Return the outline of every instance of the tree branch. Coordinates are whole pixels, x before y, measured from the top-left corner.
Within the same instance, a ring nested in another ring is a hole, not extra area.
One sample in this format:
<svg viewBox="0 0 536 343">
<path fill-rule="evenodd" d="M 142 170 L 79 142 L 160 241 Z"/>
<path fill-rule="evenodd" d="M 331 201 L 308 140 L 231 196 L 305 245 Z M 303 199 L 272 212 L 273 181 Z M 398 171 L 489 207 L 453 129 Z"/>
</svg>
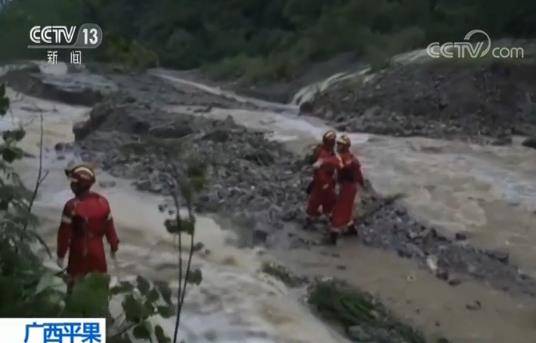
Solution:
<svg viewBox="0 0 536 343">
<path fill-rule="evenodd" d="M 173 186 L 173 190 L 171 192 L 172 197 L 174 202 L 176 214 L 176 220 L 177 228 L 179 229 L 178 234 L 178 255 L 179 270 L 178 281 L 177 304 L 177 312 L 174 331 L 174 338 L 173 343 L 177 343 L 178 332 L 180 324 L 180 318 L 182 307 L 181 301 L 183 292 L 182 285 L 183 276 L 182 259 L 182 237 L 181 230 L 182 220 L 180 214 L 179 187 L 178 182 L 179 174 L 177 168 L 171 161 L 168 167 L 171 174 L 171 178 Z M 168 162 L 170 159 L 168 156 Z"/>
<path fill-rule="evenodd" d="M 41 109 L 40 118 L 40 131 L 39 154 L 39 161 L 38 172 L 35 184 L 32 195 L 29 201 L 27 211 L 31 213 L 34 204 L 37 197 L 38 191 L 41 185 L 44 181 L 48 175 L 49 171 L 47 170 L 43 175 L 43 150 L 44 132 L 43 117 L 43 113 Z M 28 225 L 27 221 L 24 226 L 24 230 L 26 230 Z"/>
<path fill-rule="evenodd" d="M 27 213 L 31 214 L 40 187 L 48 175 L 49 171 L 48 170 L 43 173 L 43 157 L 44 135 L 44 121 L 43 112 L 40 108 L 36 106 L 40 111 L 40 130 L 39 153 L 39 160 L 38 173 L 36 179 L 35 185 L 27 207 Z M 46 252 L 49 257 L 52 258 L 51 252 L 47 244 L 37 233 L 33 233 L 35 237 L 45 249 Z M 25 220 L 24 225 L 22 230 L 25 234 L 30 221 Z"/>
</svg>

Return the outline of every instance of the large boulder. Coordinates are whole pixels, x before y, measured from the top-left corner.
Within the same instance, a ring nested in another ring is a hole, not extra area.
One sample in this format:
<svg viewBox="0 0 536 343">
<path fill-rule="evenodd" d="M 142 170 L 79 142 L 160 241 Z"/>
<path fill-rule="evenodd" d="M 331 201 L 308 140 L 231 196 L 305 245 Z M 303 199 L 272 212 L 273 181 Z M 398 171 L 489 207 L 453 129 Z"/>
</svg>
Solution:
<svg viewBox="0 0 536 343">
<path fill-rule="evenodd" d="M 303 115 L 308 115 L 312 114 L 314 110 L 314 106 L 312 102 L 309 102 L 307 101 L 299 105 L 299 113 Z"/>
<path fill-rule="evenodd" d="M 73 129 L 74 136 L 76 141 L 79 141 L 83 139 L 88 136 L 91 131 L 89 124 L 88 126 L 88 121 L 82 121 L 74 124 Z"/>
<path fill-rule="evenodd" d="M 87 135 L 101 126 L 101 125 L 108 117 L 112 112 L 113 109 L 105 103 L 101 103 L 96 105 L 90 113 L 88 120 L 76 123 L 73 127 L 73 131 L 76 141 L 84 139 Z"/>
<path fill-rule="evenodd" d="M 536 149 L 536 137 L 531 137 L 526 139 L 522 142 L 522 144 L 523 146 L 531 148 Z"/>
</svg>

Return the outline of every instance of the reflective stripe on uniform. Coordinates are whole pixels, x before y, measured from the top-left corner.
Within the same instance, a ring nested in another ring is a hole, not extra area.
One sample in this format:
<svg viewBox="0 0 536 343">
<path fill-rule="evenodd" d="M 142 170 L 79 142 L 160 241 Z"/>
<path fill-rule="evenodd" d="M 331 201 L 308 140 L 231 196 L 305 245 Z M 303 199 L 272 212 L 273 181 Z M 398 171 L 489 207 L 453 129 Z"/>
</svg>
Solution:
<svg viewBox="0 0 536 343">
<path fill-rule="evenodd" d="M 62 215 L 62 220 L 61 218 L 62 223 L 71 224 L 72 222 L 71 218 L 68 217 L 64 215 L 63 217 Z"/>
<path fill-rule="evenodd" d="M 113 214 L 109 213 L 106 220 L 108 220 L 108 221 L 113 219 L 112 215 Z"/>
</svg>

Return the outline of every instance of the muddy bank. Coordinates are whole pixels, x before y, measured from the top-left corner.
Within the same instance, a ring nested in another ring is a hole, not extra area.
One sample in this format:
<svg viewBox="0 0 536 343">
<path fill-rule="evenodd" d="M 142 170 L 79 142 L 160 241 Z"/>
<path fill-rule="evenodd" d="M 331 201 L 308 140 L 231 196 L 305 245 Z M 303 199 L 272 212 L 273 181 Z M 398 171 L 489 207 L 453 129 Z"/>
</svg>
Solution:
<svg viewBox="0 0 536 343">
<path fill-rule="evenodd" d="M 202 157 L 210 166 L 210 185 L 207 191 L 199 196 L 197 206 L 200 211 L 222 213 L 243 227 L 243 243 L 292 248 L 315 249 L 321 242 L 323 228 L 320 224 L 315 232 L 304 232 L 301 228 L 304 217 L 305 189 L 311 172 L 303 157 L 291 154 L 279 144 L 265 140 L 264 133 L 247 130 L 230 119 L 220 121 L 178 113 L 168 113 L 159 108 L 160 104 L 127 94 L 121 94 L 108 99 L 94 108 L 89 121 L 77 129 L 85 132 L 77 142 L 85 159 L 97 162 L 114 176 L 130 178 L 139 190 L 166 194 L 166 187 L 161 172 L 166 164 L 152 147 L 162 145 L 171 148 L 180 146 L 190 154 Z M 535 295 L 535 281 L 510 264 L 509 255 L 505 252 L 477 249 L 469 245 L 462 234 L 453 239 L 446 238 L 433 228 L 419 223 L 394 199 L 381 197 L 370 188 L 363 197 L 360 240 L 370 246 L 397 252 L 400 257 L 413 259 L 452 286 L 456 286 L 466 278 L 479 280 L 497 289 L 513 294 Z M 167 89 L 172 93 L 165 95 L 173 99 L 174 90 L 162 86 L 161 90 Z"/>
<path fill-rule="evenodd" d="M 274 165 L 274 155 L 261 152 L 274 151 L 279 152 L 278 158 L 290 160 L 293 156 L 283 150 L 275 143 L 264 142 L 263 134 L 246 131 L 231 120 L 223 122 L 209 121 L 188 117 L 188 121 L 176 122 L 169 127 L 180 124 L 189 126 L 193 131 L 190 135 L 197 136 L 198 141 L 186 142 L 188 135 L 179 134 L 183 141 L 179 143 L 176 138 L 165 138 L 166 142 L 160 141 L 158 146 L 165 144 L 168 149 L 167 153 L 176 144 L 188 150 L 191 155 L 204 154 L 206 159 L 211 162 L 211 172 L 210 191 L 201 195 L 197 203 L 197 210 L 201 212 L 217 212 L 231 220 L 234 225 L 238 224 L 245 230 L 238 230 L 238 245 L 246 246 L 259 245 L 282 245 L 274 231 L 284 231 L 283 226 L 291 225 L 294 229 L 297 217 L 302 213 L 281 213 L 282 208 L 271 204 L 278 200 L 284 204 L 288 201 L 297 203 L 288 197 L 277 199 L 277 194 L 272 194 L 270 186 L 266 184 L 266 173 L 255 178 L 262 166 L 267 174 L 281 171 L 269 165 Z M 136 189 L 162 195 L 167 195 L 166 184 L 161 173 L 166 167 L 153 143 L 161 133 L 155 133 L 149 129 L 147 136 L 139 141 L 129 139 L 128 135 L 115 131 L 109 131 L 114 136 L 104 134 L 108 131 L 102 129 L 88 134 L 79 144 L 81 157 L 93 161 L 99 161 L 104 170 L 119 178 L 135 178 L 133 183 Z M 396 334 L 398 338 L 397 342 L 414 342 L 411 338 L 404 338 L 405 326 L 391 316 L 387 322 L 383 316 L 375 322 L 355 322 L 347 331 L 350 338 L 355 339 L 366 336 L 372 339 L 385 337 L 390 334 Z M 232 150 L 236 150 L 236 155 L 232 156 L 212 147 L 213 140 L 224 143 Z M 316 243 L 296 239 L 289 244 L 296 246 L 311 246 Z M 274 183 L 280 181 L 287 185 L 291 176 L 289 172 L 284 178 L 276 179 Z M 88 150 L 95 151 L 97 146 L 105 149 L 107 153 L 93 154 Z M 161 203 L 158 207 L 163 213 L 172 209 Z M 297 282 L 288 286 L 302 286 L 305 280 L 301 279 Z M 136 165 L 140 156 L 151 156 L 142 161 L 141 165 Z M 117 151 L 109 146 L 120 141 Z M 240 146 L 251 147 L 250 154 Z M 234 139 L 225 138 L 227 134 L 238 137 Z M 234 180 L 230 176 L 239 175 L 242 170 L 243 174 Z M 278 186 L 279 195 L 286 193 Z M 376 299 L 373 306 L 380 308 Z M 210 142 L 205 146 L 201 142 L 206 140 Z M 108 123 L 104 121 L 101 127 L 106 127 Z M 260 197 L 255 194 L 256 190 L 261 192 Z M 300 174 L 300 170 L 290 170 L 296 173 Z M 128 113 L 135 113 L 131 107 Z M 111 187 L 116 186 L 103 184 L 102 186 Z M 202 132 L 198 131 L 200 127 L 204 128 Z M 152 118 L 159 117 L 153 113 Z M 305 199 L 299 199 L 300 204 Z M 290 163 L 290 168 L 295 169 Z M 135 123 L 134 120 L 126 120 Z"/>
<path fill-rule="evenodd" d="M 325 61 L 302 66 L 301 70 L 296 71 L 296 76 L 293 80 L 275 82 L 277 81 L 254 82 L 243 80 L 239 80 L 229 85 L 229 88 L 239 93 L 258 98 L 281 103 L 288 103 L 292 100 L 292 96 L 303 87 L 340 72 L 353 69 L 360 65 L 357 56 L 353 53 L 343 53 Z"/>
<path fill-rule="evenodd" d="M 11 88 L 18 92 L 36 97 L 73 105 L 91 106 L 97 103 L 103 99 L 105 95 L 111 94 L 117 90 L 114 85 L 105 78 L 98 75 L 88 73 L 82 70 L 72 73 L 67 76 L 63 74 L 56 75 L 51 73 L 42 73 L 39 64 L 30 63 L 23 67 L 8 71 L 0 78 L 0 83 L 6 83 Z"/>
<path fill-rule="evenodd" d="M 474 342 L 501 343 L 507 342 L 530 343 L 536 333 L 533 320 L 535 304 L 534 299 L 523 297 L 513 298 L 507 294 L 496 290 L 483 283 L 469 280 L 465 281 L 457 287 L 453 287 L 434 276 L 426 270 L 415 267 L 415 261 L 402 259 L 394 253 L 357 244 L 356 239 L 343 240 L 335 253 L 331 247 L 320 248 L 312 250 L 299 249 L 271 251 L 278 257 L 279 263 L 283 264 L 296 274 L 313 278 L 318 275 L 324 275 L 347 281 L 355 287 L 373 294 L 402 321 L 425 331 L 427 342 L 436 342 L 445 337 L 451 342 L 470 343 Z"/>
<path fill-rule="evenodd" d="M 165 145 L 167 154 L 175 156 L 182 151 L 184 158 L 196 157 L 209 164 L 210 182 L 208 190 L 199 196 L 197 202 L 198 210 L 206 212 L 218 211 L 233 216 L 242 224 L 250 229 L 243 243 L 248 245 L 254 243 L 269 243 L 270 233 L 284 227 L 290 222 L 304 219 L 301 209 L 304 199 L 304 190 L 309 180 L 303 170 L 307 166 L 276 143 L 265 141 L 263 133 L 250 131 L 238 125 L 230 118 L 223 121 L 213 120 L 176 113 L 170 114 L 148 104 L 133 102 L 130 96 L 117 96 L 96 106 L 91 113 L 88 121 L 75 127 L 75 134 L 82 158 L 98 163 L 112 175 L 132 179 L 138 190 L 166 194 L 166 185 L 161 174 L 166 167 L 166 162 L 158 148 Z"/>
<path fill-rule="evenodd" d="M 316 341 L 337 343 L 348 342 L 316 318 L 279 282 L 258 271 L 261 263 L 257 249 L 237 249 L 229 243 L 235 241 L 235 233 L 229 230 L 224 231 L 210 218 L 198 216 L 197 223 L 200 229 L 196 234 L 196 240 L 203 242 L 204 248 L 194 256 L 194 267 L 203 270 L 203 280 L 202 285 L 189 287 L 181 324 L 181 338 L 192 343 L 213 341 L 222 342 L 286 342 L 291 343 Z M 127 180 L 114 178 L 101 170 L 97 170 L 98 182 L 94 189 L 108 198 L 113 209 L 114 219 L 121 241 L 116 263 L 109 263 L 109 271 L 113 280 L 134 280 L 137 274 L 153 280 L 163 280 L 176 287 L 177 269 L 177 252 L 172 238 L 162 225 L 168 214 L 159 212 L 155 207 L 162 200 L 162 196 L 136 191 Z M 72 197 L 63 170 L 71 161 L 78 161 L 77 153 L 68 148 L 73 140 L 72 127 L 74 121 L 84 118 L 89 109 L 84 107 L 66 105 L 17 94 L 8 88 L 8 95 L 12 99 L 10 116 L 3 117 L 0 124 L 10 127 L 25 123 L 26 137 L 21 143 L 22 148 L 34 156 L 38 155 L 40 136 L 40 112 L 44 115 L 45 138 L 44 167 L 48 174 L 41 187 L 33 209 L 39 218 L 39 224 L 36 229 L 53 250 L 55 246 L 60 213 L 66 201 Z M 16 169 L 26 185 L 31 187 L 36 180 L 39 160 L 34 157 L 28 157 L 16 163 Z M 169 335 L 174 331 L 174 318 L 156 318 Z M 43 259 L 46 265 L 56 270 L 55 259 L 49 259 L 43 251 Z M 27 104 L 35 104 L 41 111 L 30 110 Z M 58 141 L 67 144 L 57 145 Z"/>
<path fill-rule="evenodd" d="M 396 343 L 426 343 L 425 339 L 421 334 L 410 327 L 398 322 L 387 309 L 382 306 L 375 298 L 368 294 L 357 291 L 343 282 L 337 281 L 321 281 L 311 285 L 308 301 L 322 317 L 339 323 L 344 326 L 349 337 L 356 342 L 375 342 L 373 341 Z"/>
<path fill-rule="evenodd" d="M 436 138 L 461 139 L 498 144 L 510 144 L 512 135 L 536 136 L 536 114 L 534 102 L 536 95 L 536 65 L 531 62 L 456 61 L 435 61 L 423 63 L 396 64 L 376 73 L 366 73 L 352 77 L 320 93 L 305 107 L 313 115 L 326 119 L 341 130 L 373 133 L 397 136 L 422 136 Z"/>
<path fill-rule="evenodd" d="M 218 86 L 246 96 L 253 97 L 258 99 L 285 104 L 291 102 L 293 95 L 303 87 L 340 72 L 353 69 L 362 64 L 354 52 L 348 52 L 342 53 L 321 62 L 312 62 L 300 65 L 291 78 L 284 80 L 252 80 L 246 77 L 231 79 L 221 79 L 213 77 L 208 71 L 196 69 L 197 70 L 180 71 L 180 77 L 183 78 L 193 80 L 209 85 Z"/>
<path fill-rule="evenodd" d="M 158 70 L 151 71 L 146 74 L 109 74 L 108 77 L 117 85 L 120 90 L 125 90 L 128 95 L 135 98 L 141 103 L 149 103 L 163 105 L 181 105 L 195 107 L 199 111 L 209 111 L 213 108 L 259 109 L 259 106 L 253 103 L 245 101 L 237 101 L 218 94 L 213 94 L 186 83 L 178 87 L 162 81 L 158 76 Z M 176 74 L 182 74 L 180 71 Z"/>
</svg>

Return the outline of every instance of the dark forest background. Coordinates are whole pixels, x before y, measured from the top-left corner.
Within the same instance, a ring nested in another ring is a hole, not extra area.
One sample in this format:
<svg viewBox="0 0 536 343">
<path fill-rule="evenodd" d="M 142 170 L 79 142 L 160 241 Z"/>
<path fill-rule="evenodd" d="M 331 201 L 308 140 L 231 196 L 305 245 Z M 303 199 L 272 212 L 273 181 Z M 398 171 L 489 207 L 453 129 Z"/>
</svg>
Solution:
<svg viewBox="0 0 536 343">
<path fill-rule="evenodd" d="M 344 52 L 350 52 L 367 62 L 380 63 L 393 54 L 426 45 L 433 41 L 460 40 L 470 29 L 483 28 L 495 39 L 504 37 L 529 38 L 536 34 L 536 0 L 317 0 L 141 0 L 4 0 L 0 14 L 0 59 L 6 60 L 32 57 L 27 49 L 29 27 L 38 24 L 80 24 L 86 22 L 99 23 L 105 34 L 104 43 L 92 57 L 101 61 L 129 63 L 138 66 L 158 65 L 183 69 L 203 67 L 217 77 L 230 78 L 245 76 L 253 80 L 268 79 L 292 79 L 304 65 L 325 60 Z"/>
</svg>

